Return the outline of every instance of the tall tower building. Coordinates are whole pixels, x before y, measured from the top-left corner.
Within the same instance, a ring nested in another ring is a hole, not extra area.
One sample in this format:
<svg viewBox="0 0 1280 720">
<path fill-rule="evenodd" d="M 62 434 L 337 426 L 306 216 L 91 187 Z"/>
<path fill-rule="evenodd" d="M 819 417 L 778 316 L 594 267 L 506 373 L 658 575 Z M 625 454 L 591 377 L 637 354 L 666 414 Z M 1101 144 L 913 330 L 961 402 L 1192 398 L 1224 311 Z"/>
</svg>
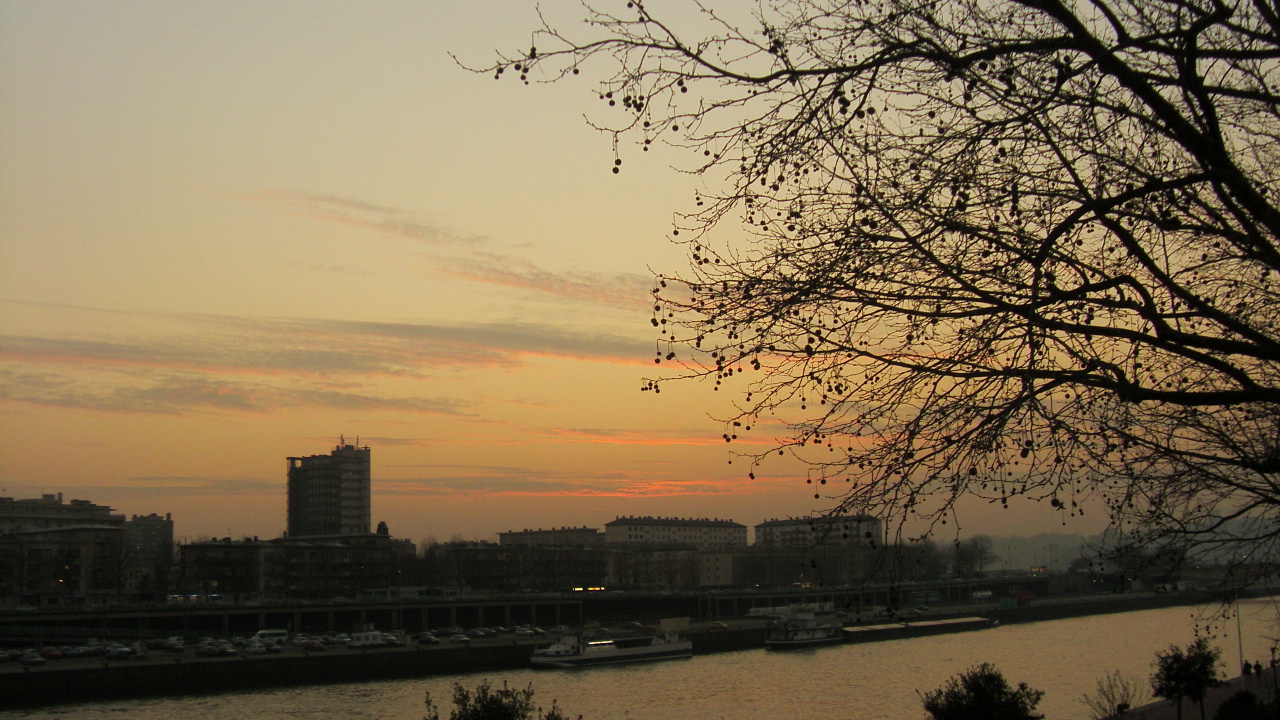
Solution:
<svg viewBox="0 0 1280 720">
<path fill-rule="evenodd" d="M 366 534 L 370 533 L 371 503 L 371 471 L 370 448 L 340 443 L 330 454 L 288 458 L 288 507 L 287 532 L 290 537 L 322 535 L 345 535 Z"/>
</svg>

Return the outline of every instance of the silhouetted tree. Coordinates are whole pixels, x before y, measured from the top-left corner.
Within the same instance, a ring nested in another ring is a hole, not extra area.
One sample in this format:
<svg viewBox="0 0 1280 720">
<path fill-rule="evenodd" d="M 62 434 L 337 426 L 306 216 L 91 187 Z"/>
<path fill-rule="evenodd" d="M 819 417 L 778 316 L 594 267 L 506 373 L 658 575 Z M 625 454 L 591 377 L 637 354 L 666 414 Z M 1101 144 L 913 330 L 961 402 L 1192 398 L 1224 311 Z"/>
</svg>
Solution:
<svg viewBox="0 0 1280 720">
<path fill-rule="evenodd" d="M 924 540 L 906 545 L 888 549 L 892 554 L 900 556 L 903 567 L 900 572 L 890 574 L 894 576 L 915 580 L 936 580 L 941 578 L 946 572 L 948 561 L 946 555 L 936 542 Z"/>
<path fill-rule="evenodd" d="M 979 575 L 983 570 L 995 560 L 994 544 L 989 536 L 979 535 L 965 540 L 958 540 L 953 544 L 952 561 L 954 573 L 960 577 L 971 577 Z"/>
<path fill-rule="evenodd" d="M 1176 705 L 1178 719 L 1182 718 L 1181 698 L 1187 698 L 1199 704 L 1202 720 L 1205 714 L 1203 701 L 1208 690 L 1218 685 L 1217 665 L 1221 652 L 1219 648 L 1211 647 L 1206 638 L 1198 638 L 1185 649 L 1174 646 L 1163 652 L 1158 653 L 1153 664 L 1155 671 L 1152 676 L 1151 683 L 1154 694 L 1159 697 L 1173 700 Z"/>
<path fill-rule="evenodd" d="M 698 17 L 659 17 L 642 1 L 592 10 L 573 35 L 548 24 L 533 33 L 533 47 L 480 70 L 523 80 L 559 80 L 590 69 L 603 107 L 592 123 L 615 136 L 614 173 L 621 171 L 626 138 L 645 151 L 656 141 L 690 153 L 686 169 L 705 180 L 671 234 L 688 246 L 691 271 L 657 278 L 652 322 L 659 332 L 655 361 L 677 369 L 643 384 L 655 393 L 672 376 L 704 378 L 742 393 L 737 414 L 725 418 L 724 440 L 788 425 L 773 451 L 745 453 L 753 469 L 772 453 L 791 454 L 809 464 L 815 495 L 842 499 L 842 510 L 945 522 L 966 493 L 1001 503 L 1025 495 L 1077 516 L 1082 496 L 1099 495 L 1132 541 L 1249 544 L 1256 560 L 1276 556 L 1280 421 L 1280 112 L 1280 17 L 1274 3 L 1213 0 L 1102 0 L 1079 5 L 1056 0 L 884 0 L 774 0 L 720 11 L 700 5 Z M 740 224 L 745 232 L 713 232 L 719 223 Z"/>
<path fill-rule="evenodd" d="M 566 716 L 560 711 L 553 701 L 551 708 L 545 713 L 533 703 L 534 691 L 531 684 L 522 689 L 509 688 L 504 681 L 501 689 L 494 689 L 486 679 L 473 690 L 469 690 L 460 683 L 455 683 L 453 689 L 453 709 L 448 720 L 566 720 Z M 428 692 L 425 699 L 426 713 L 423 720 L 440 720 L 439 712 Z"/>
<path fill-rule="evenodd" d="M 1003 675 L 991 664 L 983 663 L 949 680 L 945 687 L 931 692 L 923 696 L 924 708 L 933 720 L 1039 720 L 1045 716 L 1034 712 L 1043 695 L 1043 691 L 1030 689 L 1025 683 L 1020 683 L 1016 689 L 1010 687 Z"/>
</svg>

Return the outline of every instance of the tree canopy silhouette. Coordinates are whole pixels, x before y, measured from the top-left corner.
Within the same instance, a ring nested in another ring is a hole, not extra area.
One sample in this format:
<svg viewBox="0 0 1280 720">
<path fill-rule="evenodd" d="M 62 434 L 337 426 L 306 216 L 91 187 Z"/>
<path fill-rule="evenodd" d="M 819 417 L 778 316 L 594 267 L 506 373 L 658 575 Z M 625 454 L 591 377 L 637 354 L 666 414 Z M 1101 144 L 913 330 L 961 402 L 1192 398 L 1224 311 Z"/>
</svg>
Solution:
<svg viewBox="0 0 1280 720">
<path fill-rule="evenodd" d="M 1185 649 L 1172 645 L 1168 650 L 1158 653 L 1153 663 L 1154 671 L 1150 681 L 1155 696 L 1175 701 L 1178 719 L 1182 718 L 1181 700 L 1185 697 L 1199 704 L 1202 718 L 1205 714 L 1204 701 L 1207 691 L 1219 685 L 1217 666 L 1221 652 L 1219 648 L 1210 646 L 1206 638 L 1200 637 Z"/>
<path fill-rule="evenodd" d="M 1017 688 L 1011 688 L 1002 674 L 992 664 L 984 663 L 970 669 L 958 676 L 950 679 L 945 687 L 922 695 L 924 708 L 932 720 L 1041 720 L 1045 715 L 1034 712 L 1044 693 L 1030 688 L 1024 683 L 1020 683 Z"/>
<path fill-rule="evenodd" d="M 1280 465 L 1280 209 L 1276 206 L 1280 162 L 1280 10 L 1265 0 L 1021 0 L 763 0 L 749 13 L 700 5 L 697 17 L 651 11 L 648 3 L 613 0 L 588 7 L 585 25 L 570 32 L 544 22 L 528 51 L 502 56 L 484 71 L 529 82 L 562 80 L 589 71 L 604 107 L 590 122 L 614 137 L 616 174 L 628 147 L 665 143 L 688 153 L 687 171 L 702 178 L 689 208 L 675 218 L 672 239 L 687 245 L 690 269 L 656 279 L 652 321 L 659 335 L 655 362 L 673 370 L 643 383 L 652 392 L 676 377 L 701 377 L 737 394 L 736 413 L 724 419 L 726 442 L 763 431 L 779 438 L 770 452 L 743 451 L 753 471 L 776 451 L 808 462 L 815 495 L 838 499 L 844 510 L 946 523 L 965 494 L 1004 504 L 1019 495 L 1047 502 L 1069 517 L 1084 512 L 1083 498 L 1100 497 L 1125 536 L 1143 544 L 1250 547 L 1255 561 L 1275 556 Z"/>
</svg>

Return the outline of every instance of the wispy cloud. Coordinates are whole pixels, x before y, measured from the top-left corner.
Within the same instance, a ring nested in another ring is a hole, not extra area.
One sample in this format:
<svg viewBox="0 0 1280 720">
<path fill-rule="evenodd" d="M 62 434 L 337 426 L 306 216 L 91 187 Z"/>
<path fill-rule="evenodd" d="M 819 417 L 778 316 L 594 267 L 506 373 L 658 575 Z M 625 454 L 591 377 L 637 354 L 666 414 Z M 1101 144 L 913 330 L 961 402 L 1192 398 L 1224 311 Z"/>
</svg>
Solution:
<svg viewBox="0 0 1280 720">
<path fill-rule="evenodd" d="M 441 467 L 440 472 L 414 478 L 379 481 L 377 491 L 384 494 L 411 497 L 459 498 L 471 496 L 496 497 L 663 498 L 701 496 L 752 495 L 771 491 L 781 484 L 792 484 L 794 479 L 765 479 L 751 480 L 739 477 L 703 478 L 654 477 L 643 473 L 606 473 L 587 475 L 512 468 L 500 469 L 477 467 Z"/>
<path fill-rule="evenodd" d="M 333 195 L 295 190 L 262 190 L 251 197 L 285 207 L 291 212 L 322 222 L 358 228 L 407 240 L 430 248 L 432 266 L 442 275 L 471 282 L 523 290 L 556 297 L 630 309 L 642 309 L 650 304 L 651 276 L 632 273 L 601 273 L 547 270 L 526 259 L 496 251 L 494 241 L 478 235 L 464 233 L 416 220 L 405 210 Z M 350 273 L 351 269 L 344 266 L 311 265 L 314 271 Z"/>
<path fill-rule="evenodd" d="M 607 444 L 659 446 L 690 445 L 695 446 L 728 444 L 723 437 L 712 434 L 709 429 L 700 429 L 674 433 L 669 430 L 657 431 L 607 428 L 545 428 L 533 429 L 529 431 L 540 436 L 539 441 L 585 442 Z M 756 434 L 757 436 L 740 436 L 732 440 L 732 445 L 772 445 L 776 442 L 770 437 Z"/>
<path fill-rule="evenodd" d="M 137 378 L 112 377 L 104 381 L 68 375 L 0 371 L 0 397 L 7 401 L 45 406 L 114 412 L 172 414 L 225 411 L 262 412 L 310 407 L 368 411 L 388 410 L 470 417 L 470 403 L 451 398 L 413 397 L 390 397 L 297 384 L 282 385 L 240 381 L 193 374 L 166 373 Z"/>
<path fill-rule="evenodd" d="M 605 333 L 568 330 L 543 324 L 523 323 L 480 323 L 465 325 L 448 325 L 312 319 L 268 319 L 207 315 L 155 316 L 179 325 L 158 337 L 120 339 L 47 337 L 28 335 L 0 335 L 0 360 L 18 363 L 90 365 L 100 368 L 131 367 L 173 370 L 331 375 L 366 375 L 421 376 L 446 368 L 518 365 L 522 356 L 553 356 L 614 363 L 643 363 L 652 349 L 640 339 Z"/>
<path fill-rule="evenodd" d="M 125 412 L 242 411 L 256 412 L 299 407 L 388 410 L 457 415 L 469 414 L 469 405 L 443 397 L 387 395 L 374 389 L 380 378 L 426 379 L 461 370 L 516 367 L 531 357 L 556 357 L 593 362 L 643 364 L 649 351 L 644 341 L 613 334 L 568 330 L 541 324 L 499 323 L 456 325 L 313 319 L 285 319 L 183 314 L 139 313 L 109 324 L 77 323 L 90 327 L 132 327 L 127 337 L 93 337 L 84 329 L 56 337 L 22 334 L 0 335 L 0 398 L 23 403 Z M 80 318 L 93 318 L 94 309 L 56 308 Z"/>
<path fill-rule="evenodd" d="M 255 199 L 265 200 L 287 207 L 294 213 L 322 221 L 346 226 L 360 228 L 432 245 L 477 245 L 486 241 L 481 237 L 457 232 L 453 230 L 413 220 L 407 212 L 396 208 L 330 195 L 294 190 L 275 189 L 261 191 L 254 195 Z"/>
<path fill-rule="evenodd" d="M 446 275 L 471 281 L 533 291 L 565 298 L 604 304 L 615 307 L 641 309 L 651 304 L 652 277 L 630 273 L 605 274 L 580 272 L 551 272 L 521 258 L 491 253 L 472 253 L 462 257 L 445 259 L 438 262 Z"/>
<path fill-rule="evenodd" d="M 116 502 L 110 498 L 125 497 L 145 497 L 149 500 L 160 497 L 211 497 L 281 495 L 281 480 L 244 477 L 191 476 L 126 476 L 112 478 L 101 483 L 67 481 L 58 483 L 58 489 L 71 499 L 78 498 L 94 498 L 100 502 Z M 8 490 L 16 495 L 36 497 L 43 489 L 34 487 L 30 488 L 15 487 Z"/>
</svg>

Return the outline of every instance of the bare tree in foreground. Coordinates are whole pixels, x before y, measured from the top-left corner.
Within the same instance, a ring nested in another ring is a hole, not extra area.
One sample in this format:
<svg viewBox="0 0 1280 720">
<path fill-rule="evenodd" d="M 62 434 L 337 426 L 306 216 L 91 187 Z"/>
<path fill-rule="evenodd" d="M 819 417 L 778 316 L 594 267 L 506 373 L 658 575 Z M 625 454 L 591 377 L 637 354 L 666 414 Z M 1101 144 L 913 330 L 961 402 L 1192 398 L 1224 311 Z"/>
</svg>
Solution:
<svg viewBox="0 0 1280 720">
<path fill-rule="evenodd" d="M 1124 676 L 1117 670 L 1108 672 L 1096 682 L 1095 693 L 1082 696 L 1082 702 L 1089 708 L 1091 720 L 1115 720 L 1121 717 L 1127 710 L 1143 704 L 1149 696 L 1142 686 L 1140 682 Z"/>
<path fill-rule="evenodd" d="M 807 462 L 816 497 L 836 498 L 844 509 L 937 524 L 953 519 L 956 499 L 969 494 L 1000 504 L 1024 495 L 1076 516 L 1087 498 L 1104 498 L 1115 527 L 1136 543 L 1249 552 L 1253 565 L 1275 557 L 1280 461 L 1280 251 L 1280 182 L 1280 8 L 1268 0 L 1099 0 L 1069 4 L 1054 0 L 771 0 L 736 18 L 702 5 L 695 18 L 650 10 L 649 4 L 612 0 L 590 7 L 580 38 L 549 24 L 534 33 L 534 48 L 497 61 L 487 72 L 536 82 L 593 72 L 604 108 L 593 122 L 620 140 L 617 173 L 629 139 L 645 150 L 658 141 L 686 150 L 702 186 L 671 234 L 688 247 L 691 270 L 656 280 L 653 321 L 660 338 L 655 362 L 677 369 L 644 385 L 655 393 L 673 377 L 701 377 L 738 394 L 737 414 L 724 420 L 726 442 L 763 432 L 782 436 L 772 451 L 745 454 L 752 471 L 778 451 Z"/>
</svg>

